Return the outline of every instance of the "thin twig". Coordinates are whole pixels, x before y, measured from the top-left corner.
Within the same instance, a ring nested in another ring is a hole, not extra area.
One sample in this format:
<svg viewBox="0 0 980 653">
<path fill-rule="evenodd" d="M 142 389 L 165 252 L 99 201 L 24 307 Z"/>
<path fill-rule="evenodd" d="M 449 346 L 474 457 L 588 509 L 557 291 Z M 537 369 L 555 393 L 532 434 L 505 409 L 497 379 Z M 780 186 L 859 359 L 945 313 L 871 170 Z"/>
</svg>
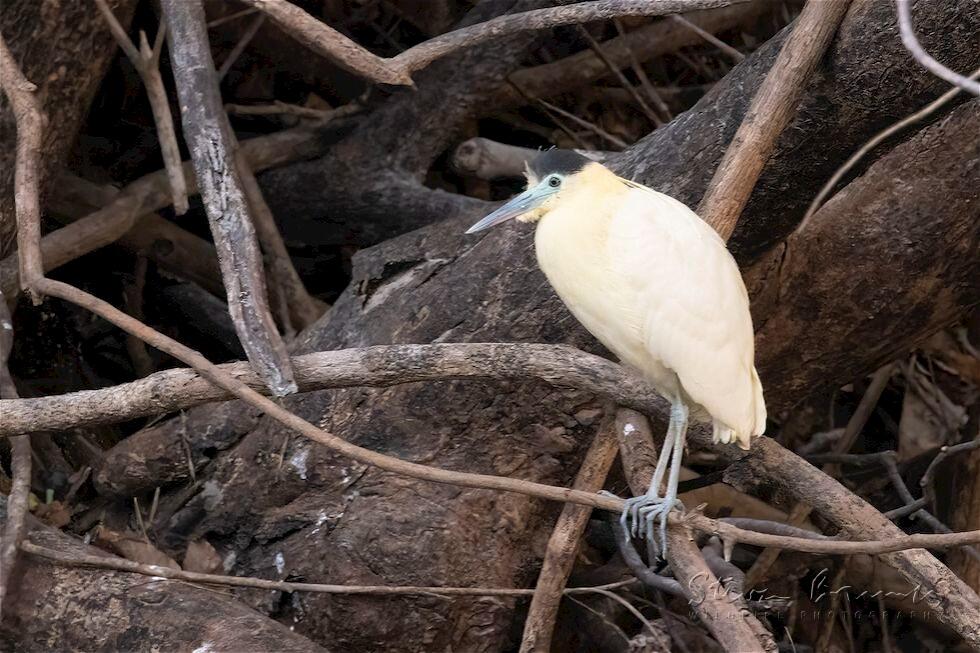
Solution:
<svg viewBox="0 0 980 653">
<path fill-rule="evenodd" d="M 293 263 L 277 225 L 271 210 L 265 200 L 257 180 L 244 155 L 236 144 L 235 161 L 244 193 L 249 207 L 257 235 L 265 256 L 270 285 L 274 285 L 283 301 L 286 310 L 280 311 L 280 321 L 284 326 L 289 325 L 297 330 L 302 330 L 317 320 L 326 311 L 326 305 L 309 294 Z"/>
<path fill-rule="evenodd" d="M 879 368 L 872 377 L 868 387 L 846 426 L 842 435 L 834 445 L 834 454 L 845 454 L 850 450 L 865 426 L 886 387 L 894 369 L 894 364 L 890 363 Z M 746 575 L 748 586 L 753 587 L 763 579 L 780 554 L 779 549 L 770 549 L 760 553 Z M 812 511 L 811 506 L 799 502 L 791 511 L 791 520 L 795 526 L 806 520 Z M 832 464 L 824 464 L 823 471 L 829 475 L 835 476 L 836 467 Z"/>
<path fill-rule="evenodd" d="M 896 5 L 899 26 L 902 42 L 912 55 L 914 59 L 927 69 L 937 76 L 954 85 L 975 95 L 980 95 L 980 83 L 957 73 L 944 66 L 927 53 L 917 39 L 910 12 L 911 0 L 896 0 Z"/>
<path fill-rule="evenodd" d="M 972 440 L 955 445 L 941 447 L 939 452 L 931 462 L 926 471 L 920 480 L 920 486 L 923 490 L 927 498 L 932 492 L 932 486 L 935 475 L 941 463 L 949 457 L 980 448 L 980 434 Z"/>
<path fill-rule="evenodd" d="M 537 98 L 537 102 L 550 111 L 558 114 L 593 132 L 621 149 L 625 149 L 629 146 L 625 141 L 610 133 L 593 123 L 579 117 L 543 99 Z"/>
<path fill-rule="evenodd" d="M 880 459 L 885 468 L 891 483 L 905 504 L 910 505 L 914 504 L 915 500 L 904 481 L 898 468 L 895 452 L 889 451 L 879 453 Z M 939 533 L 948 533 L 952 532 L 948 526 L 923 507 L 910 514 L 912 518 L 920 520 L 928 524 L 930 528 Z M 963 551 L 980 562 L 980 552 L 974 546 L 965 546 Z"/>
<path fill-rule="evenodd" d="M 153 116 L 159 144 L 171 191 L 174 210 L 177 215 L 182 215 L 188 210 L 188 201 L 186 183 L 172 115 L 159 67 L 159 56 L 165 29 L 164 25 L 158 25 L 154 49 L 150 47 L 144 33 L 140 31 L 140 47 L 136 47 L 129 38 L 126 32 L 104 0 L 95 0 L 96 5 L 106 21 L 117 43 L 129 59 L 144 83 Z"/>
<path fill-rule="evenodd" d="M 850 4 L 850 0 L 823 0 L 806 4 L 768 74 L 756 94 L 741 124 L 717 169 L 698 209 L 698 214 L 718 231 L 725 240 L 730 237 L 766 162 L 775 148 L 776 140 L 796 113 L 803 89 L 829 45 Z"/>
<path fill-rule="evenodd" d="M 607 67 L 620 84 L 630 95 L 651 122 L 655 125 L 659 126 L 662 122 L 655 112 L 650 108 L 642 97 L 621 71 L 606 54 L 601 45 L 589 32 L 586 28 L 580 25 L 578 31 L 586 40 L 591 48 Z"/>
<path fill-rule="evenodd" d="M 243 34 L 224 60 L 218 70 L 217 75 L 219 81 L 223 79 L 234 64 L 251 41 L 264 22 L 266 16 L 259 13 L 250 23 Z"/>
<path fill-rule="evenodd" d="M 405 595 L 424 595 L 442 598 L 453 596 L 501 596 L 520 597 L 533 595 L 534 589 L 504 588 L 418 586 L 353 585 L 326 584 L 282 581 L 240 576 L 231 576 L 187 571 L 155 565 L 149 565 L 117 557 L 65 552 L 37 545 L 29 541 L 23 541 L 19 549 L 31 555 L 67 566 L 90 567 L 135 573 L 158 578 L 265 590 L 335 594 L 390 596 Z M 564 588 L 563 594 L 570 595 L 590 594 L 618 589 L 637 583 L 634 578 L 598 586 Z"/>
<path fill-rule="evenodd" d="M 651 82 L 626 37 L 626 32 L 620 20 L 614 18 L 613 23 L 620 38 L 612 40 L 613 44 L 619 41 L 623 43 L 631 68 L 639 81 L 645 92 L 660 114 L 654 124 L 659 127 L 665 122 L 672 119 L 671 112 L 659 93 Z M 607 53 L 609 60 L 615 65 L 614 58 Z"/>
<path fill-rule="evenodd" d="M 41 241 L 44 271 L 49 271 L 128 235 L 137 240 L 131 229 L 136 226 L 146 229 L 148 221 L 161 231 L 168 223 L 152 213 L 171 205 L 172 201 L 167 170 L 159 170 L 143 176 L 105 199 L 101 208 L 43 237 Z M 315 135 L 320 122 L 310 124 L 243 141 L 241 148 L 252 170 L 256 172 L 301 159 L 320 152 Z M 16 253 L 0 261 L 0 287 L 10 300 L 18 293 L 20 278 L 18 271 L 20 263 Z M 191 163 L 186 161 L 183 165 L 185 178 L 188 182 L 188 192 L 196 194 L 198 190 Z M 208 280 L 194 279 L 211 290 L 215 284 L 208 275 Z M 181 235 L 181 230 L 169 228 L 167 233 L 172 236 Z M 184 246 L 191 245 L 185 237 L 178 241 Z M 66 197 L 64 201 L 74 206 L 74 198 Z M 221 295 L 225 295 L 225 288 L 217 288 Z M 76 180 L 71 185 L 76 188 L 79 184 Z"/>
<path fill-rule="evenodd" d="M 41 296 L 33 291 L 30 283 L 43 275 L 40 251 L 40 222 L 39 179 L 42 136 L 45 119 L 39 100 L 35 94 L 36 86 L 25 78 L 0 34 L 0 84 L 14 113 L 16 128 L 16 159 L 14 175 L 14 200 L 18 226 L 17 236 L 21 282 L 36 304 Z M 24 434 L 11 443 L 11 460 L 12 482 L 8 499 L 3 541 L 0 545 L 0 617 L 17 560 L 18 546 L 25 535 L 25 523 L 29 500 L 31 475 L 31 448 L 29 434 Z M 17 392 L 7 365 L 13 342 L 13 323 L 4 295 L 0 291 L 0 398 L 17 398 Z"/>
<path fill-rule="evenodd" d="M 574 563 L 580 539 L 585 530 L 592 511 L 588 508 L 566 504 L 560 515 L 547 545 L 546 552 L 525 623 L 520 649 L 522 653 L 538 652 L 546 653 L 552 649 L 551 642 L 561 597 Z M 618 444 L 611 416 L 607 416 L 597 432 L 593 442 L 586 454 L 573 485 L 575 489 L 593 492 L 602 489 L 608 472 L 618 452 Z"/>
<path fill-rule="evenodd" d="M 332 119 L 349 116 L 362 110 L 362 106 L 354 102 L 332 109 L 317 109 L 291 104 L 276 100 L 272 104 L 252 105 L 226 104 L 225 109 L 229 114 L 238 115 L 294 115 L 304 118 L 308 118 L 326 122 Z"/>
<path fill-rule="evenodd" d="M 40 207 L 39 192 L 42 131 L 47 121 L 35 92 L 37 87 L 25 78 L 0 34 L 0 83 L 13 111 L 16 124 L 16 161 L 14 174 L 15 202 L 18 219 L 17 238 L 17 257 L 20 287 L 28 291 L 34 303 L 39 303 L 40 297 L 31 290 L 32 282 L 44 276 L 40 245 Z"/>
<path fill-rule="evenodd" d="M 803 218 L 794 231 L 799 232 L 803 230 L 812 216 L 823 204 L 840 181 L 860 160 L 881 143 L 896 133 L 910 125 L 925 119 L 958 95 L 962 89 L 958 87 L 954 87 L 921 109 L 896 122 L 887 128 L 879 132 L 864 144 L 841 165 L 822 187 L 820 191 L 811 202 Z M 968 79 L 975 79 L 980 77 L 980 69 L 976 69 Z"/>
<path fill-rule="evenodd" d="M 6 515 L 0 552 L 0 618 L 3 614 L 3 608 L 17 560 L 18 548 L 26 532 L 26 518 L 29 503 L 32 457 L 30 439 L 30 435 L 25 434 L 11 439 L 10 448 L 12 482 L 7 498 Z M 17 398 L 18 394 L 8 367 L 8 362 L 13 343 L 13 325 L 11 316 L 2 292 L 0 292 L 0 398 L 7 399 Z"/>
<path fill-rule="evenodd" d="M 705 40 L 713 45 L 730 57 L 735 63 L 739 63 L 745 59 L 745 55 L 715 36 L 680 15 L 673 15 L 669 17 L 676 23 L 684 26 L 697 34 Z"/>
<path fill-rule="evenodd" d="M 210 21 L 206 24 L 209 30 L 224 24 L 238 19 L 242 17 L 254 14 L 260 10 L 254 7 L 247 8 Z"/>
</svg>

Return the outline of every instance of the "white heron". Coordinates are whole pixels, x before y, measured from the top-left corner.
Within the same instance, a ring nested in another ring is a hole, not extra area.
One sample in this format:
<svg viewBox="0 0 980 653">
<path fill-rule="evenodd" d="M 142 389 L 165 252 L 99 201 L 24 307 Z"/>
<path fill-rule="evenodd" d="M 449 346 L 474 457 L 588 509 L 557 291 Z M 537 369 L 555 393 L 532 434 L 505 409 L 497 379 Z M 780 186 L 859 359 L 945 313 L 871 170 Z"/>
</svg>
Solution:
<svg viewBox="0 0 980 653">
<path fill-rule="evenodd" d="M 572 151 L 555 149 L 541 153 L 527 168 L 527 190 L 468 229 L 471 234 L 513 218 L 536 224 L 535 245 L 538 263 L 555 291 L 576 318 L 624 364 L 641 373 L 671 404 L 669 427 L 649 489 L 644 496 L 628 499 L 621 520 L 632 520 L 632 533 L 643 532 L 654 542 L 654 522 L 660 521 L 660 550 L 665 552 L 667 515 L 674 507 L 681 507 L 676 493 L 689 418 L 712 422 L 714 441 L 748 448 L 752 437 L 765 432 L 766 411 L 761 384 L 754 365 L 754 340 L 748 297 L 739 269 L 720 236 L 684 204 L 668 196 L 619 177 L 604 166 Z M 664 494 L 660 491 L 670 460 L 670 471 Z"/>
</svg>

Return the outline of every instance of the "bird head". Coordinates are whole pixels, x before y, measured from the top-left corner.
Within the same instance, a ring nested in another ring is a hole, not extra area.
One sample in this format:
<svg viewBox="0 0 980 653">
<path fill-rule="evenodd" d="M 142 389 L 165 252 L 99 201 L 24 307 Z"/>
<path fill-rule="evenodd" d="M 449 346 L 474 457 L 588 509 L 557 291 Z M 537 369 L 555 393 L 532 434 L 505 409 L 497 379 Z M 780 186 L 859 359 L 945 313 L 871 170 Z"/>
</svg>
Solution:
<svg viewBox="0 0 980 653">
<path fill-rule="evenodd" d="M 524 222 L 535 222 L 555 208 L 559 201 L 569 194 L 570 190 L 583 182 L 585 172 L 594 166 L 603 167 L 589 158 L 570 150 L 553 149 L 540 153 L 526 168 L 527 185 L 526 190 L 469 228 L 467 234 L 475 233 L 514 218 Z"/>
</svg>

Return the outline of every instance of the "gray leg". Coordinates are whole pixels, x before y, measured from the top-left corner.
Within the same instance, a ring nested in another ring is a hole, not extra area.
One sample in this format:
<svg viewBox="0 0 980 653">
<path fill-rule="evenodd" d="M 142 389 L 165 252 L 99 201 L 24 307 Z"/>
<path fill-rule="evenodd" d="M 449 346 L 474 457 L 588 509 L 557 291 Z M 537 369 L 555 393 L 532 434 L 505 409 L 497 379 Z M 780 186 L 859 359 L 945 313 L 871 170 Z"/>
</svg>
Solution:
<svg viewBox="0 0 980 653">
<path fill-rule="evenodd" d="M 661 501 L 643 506 L 639 511 L 647 530 L 647 537 L 657 541 L 653 534 L 653 523 L 659 519 L 661 548 L 662 554 L 666 555 L 667 547 L 666 530 L 670 511 L 675 507 L 681 505 L 677 497 L 680 469 L 684 451 L 689 412 L 687 408 L 678 398 L 671 406 L 672 422 L 677 418 L 678 427 L 674 431 L 674 438 L 670 475 L 668 481 L 665 495 Z"/>
<path fill-rule="evenodd" d="M 639 509 L 650 501 L 660 498 L 660 489 L 674 443 L 673 433 L 679 425 L 674 421 L 672 413 L 667 434 L 654 471 L 647 493 L 639 497 L 631 498 L 626 500 L 626 505 L 620 519 L 625 532 L 635 537 L 639 534 L 639 526 L 640 522 Z"/>
<path fill-rule="evenodd" d="M 670 423 L 649 489 L 645 495 L 627 500 L 620 522 L 632 521 L 631 527 L 627 532 L 635 536 L 640 532 L 656 544 L 654 525 L 660 519 L 660 551 L 666 552 L 666 526 L 668 513 L 680 503 L 677 499 L 677 489 L 687 427 L 689 411 L 679 396 L 672 401 Z M 666 495 L 661 498 L 660 487 L 667 469 L 668 458 L 671 463 Z"/>
</svg>

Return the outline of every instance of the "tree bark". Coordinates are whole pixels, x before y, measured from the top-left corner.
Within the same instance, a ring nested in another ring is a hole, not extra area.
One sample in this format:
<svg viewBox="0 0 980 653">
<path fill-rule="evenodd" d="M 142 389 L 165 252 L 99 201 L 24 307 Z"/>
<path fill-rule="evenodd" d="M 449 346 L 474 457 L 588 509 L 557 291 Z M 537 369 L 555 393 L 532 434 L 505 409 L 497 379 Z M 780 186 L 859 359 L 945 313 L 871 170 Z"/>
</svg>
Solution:
<svg viewBox="0 0 980 653">
<path fill-rule="evenodd" d="M 52 3 L 33 0 L 5 0 L 0 15 L 0 30 L 25 76 L 38 87 L 38 98 L 49 120 L 44 133 L 42 158 L 47 176 L 57 170 L 69 154 L 88 111 L 89 106 L 118 48 L 102 16 L 90 4 L 83 2 Z M 6 98 L 0 98 L 0 258 L 6 257 L 13 249 L 16 229 L 13 200 L 14 148 L 15 129 L 13 116 Z M 112 8 L 122 25 L 128 26 L 137 3 L 133 0 L 114 0 Z"/>
<path fill-rule="evenodd" d="M 106 570 L 61 566 L 21 553 L 12 581 L 11 593 L 0 629 L 0 638 L 23 651 L 50 650 L 106 651 L 145 650 L 151 641 L 154 650 L 179 652 L 194 650 L 233 653 L 244 651 L 272 650 L 293 653 L 321 653 L 325 650 L 278 623 L 217 592 L 183 583 L 149 579 L 142 575 Z M 68 553 L 110 555 L 29 518 L 30 539 L 33 543 Z M 6 515 L 6 498 L 0 495 L 0 515 Z"/>
</svg>

